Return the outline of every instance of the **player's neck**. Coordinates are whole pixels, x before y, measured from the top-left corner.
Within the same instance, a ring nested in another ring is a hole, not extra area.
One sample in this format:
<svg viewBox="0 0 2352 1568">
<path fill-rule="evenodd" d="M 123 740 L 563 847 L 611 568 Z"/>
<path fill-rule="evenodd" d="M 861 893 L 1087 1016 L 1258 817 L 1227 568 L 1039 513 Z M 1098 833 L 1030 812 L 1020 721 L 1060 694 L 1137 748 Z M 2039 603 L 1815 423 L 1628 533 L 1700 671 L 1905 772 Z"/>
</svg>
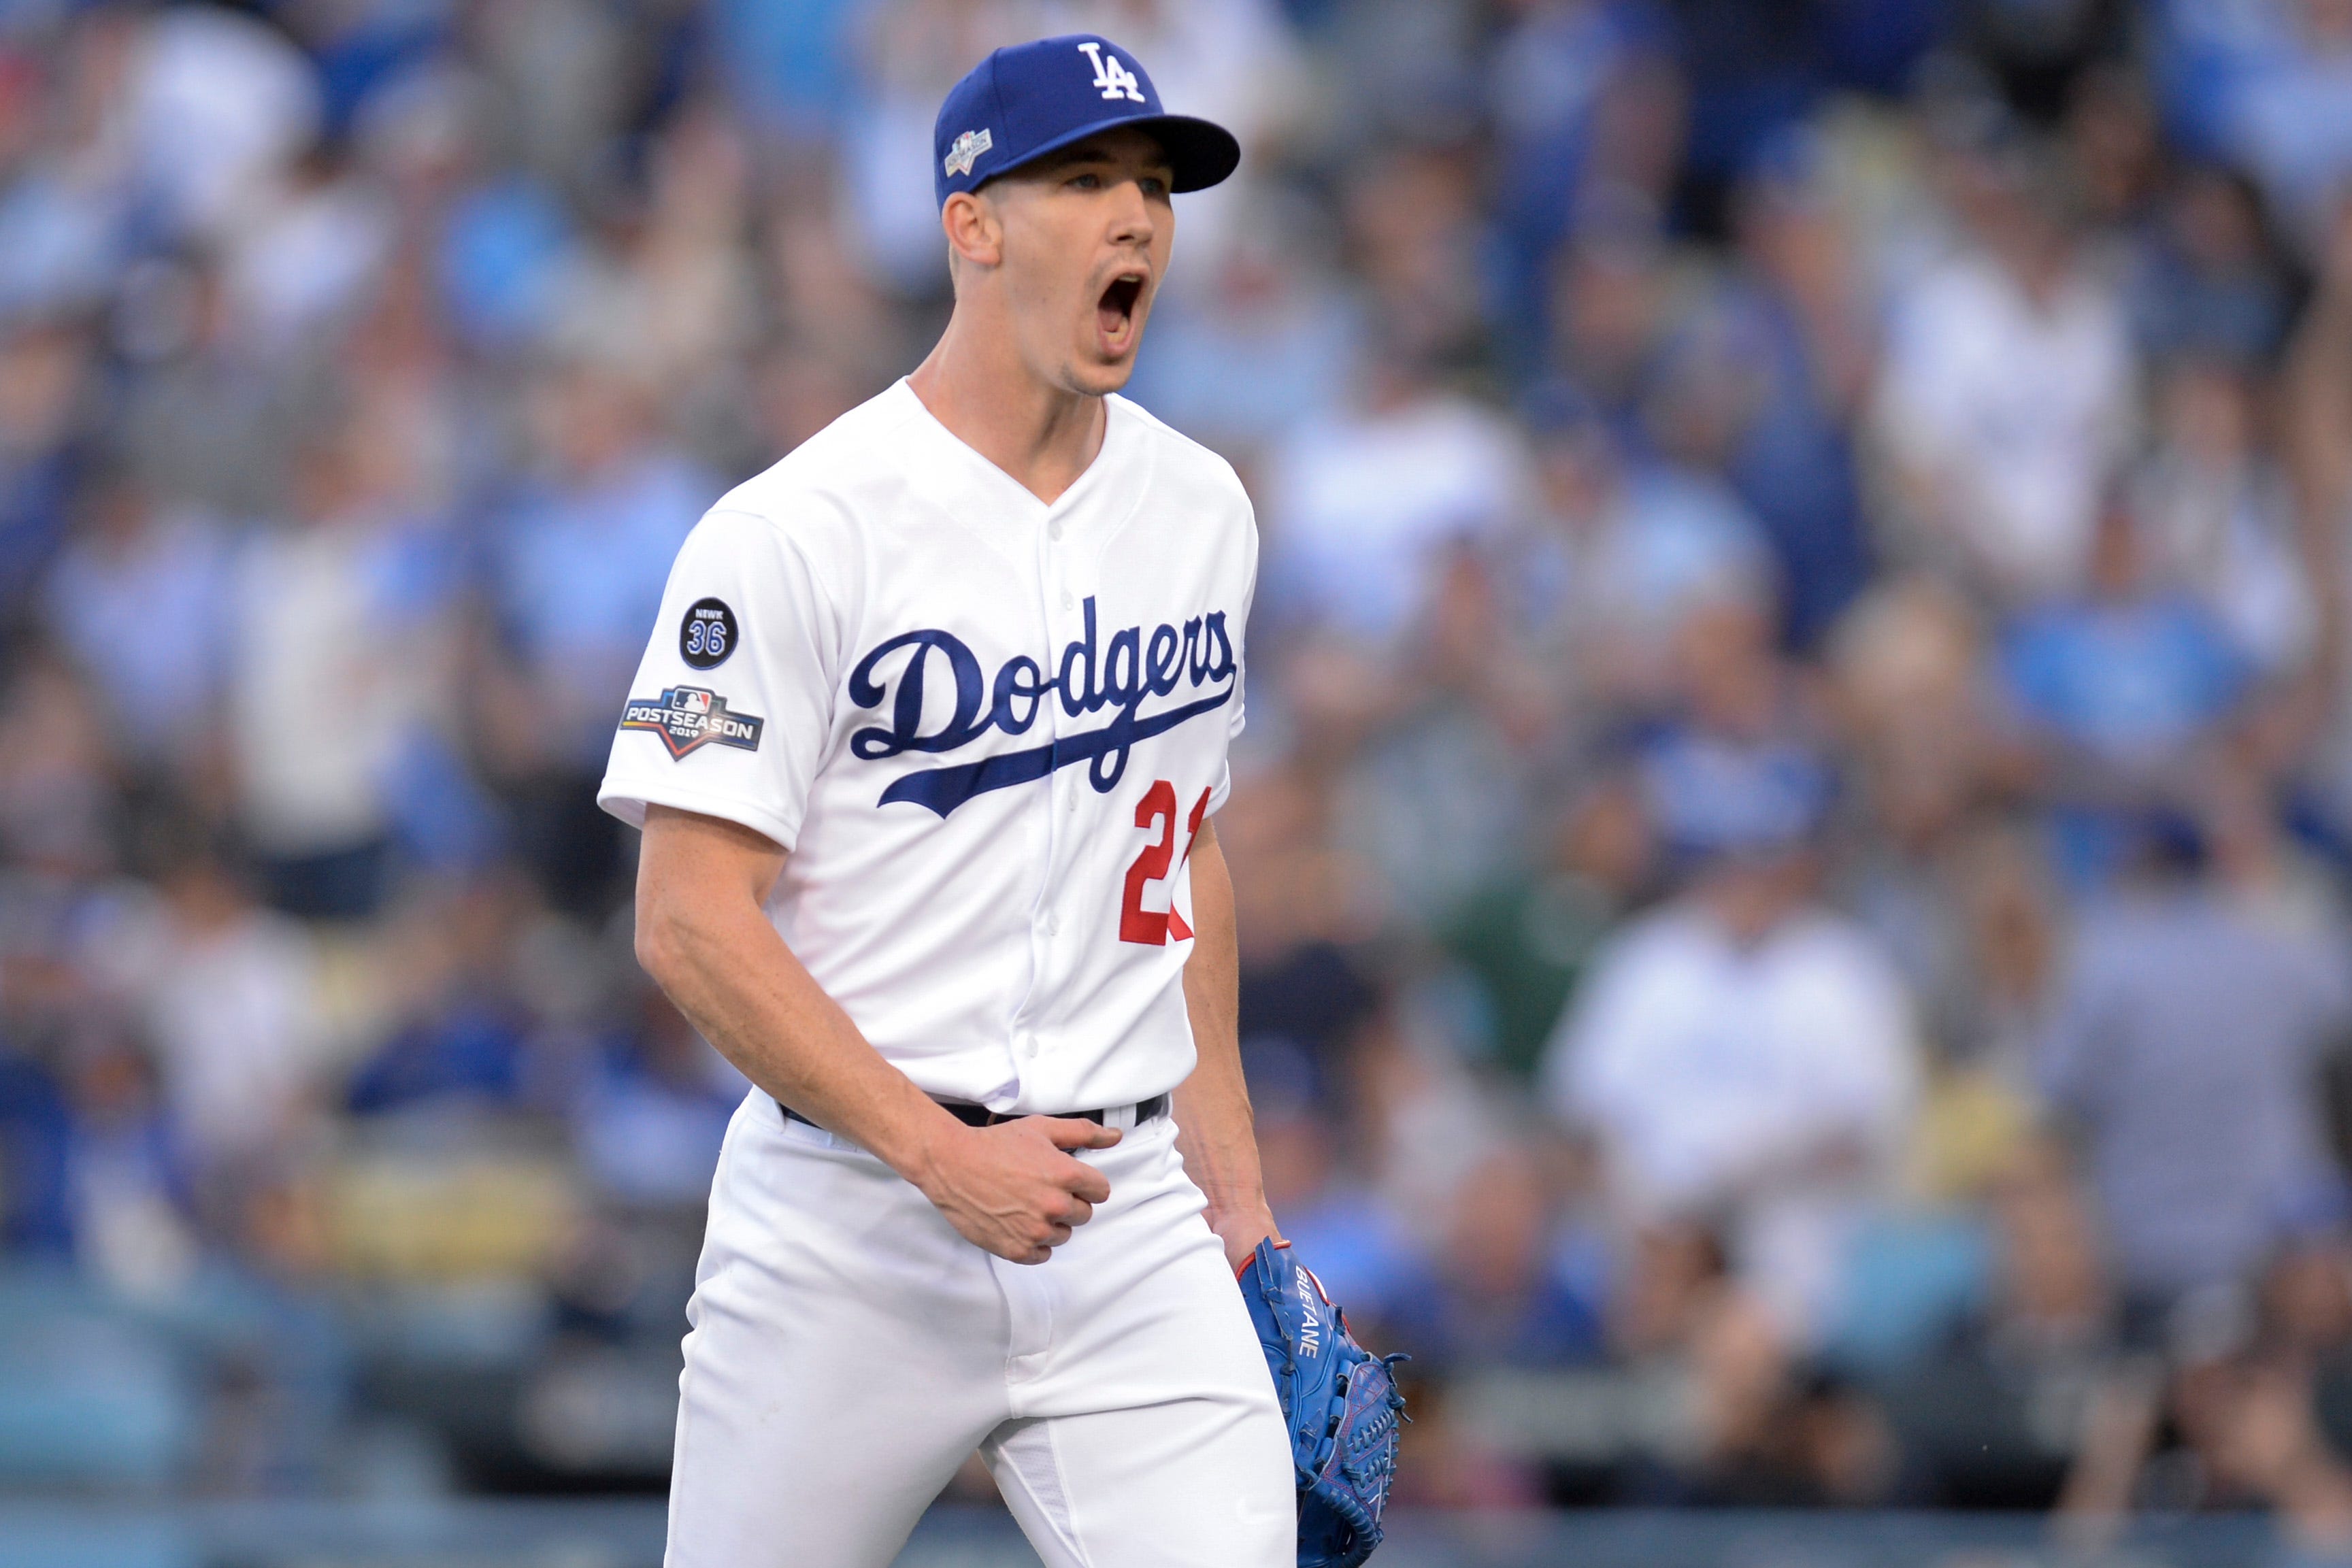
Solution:
<svg viewBox="0 0 2352 1568">
<path fill-rule="evenodd" d="M 1103 443 L 1107 416 L 1103 399 L 1050 384 L 1033 373 L 1013 347 L 1008 335 L 959 329 L 961 321 L 953 319 L 933 350 L 908 378 L 909 386 L 931 414 L 950 432 L 1049 506 L 1060 497 L 1091 465 Z"/>
</svg>

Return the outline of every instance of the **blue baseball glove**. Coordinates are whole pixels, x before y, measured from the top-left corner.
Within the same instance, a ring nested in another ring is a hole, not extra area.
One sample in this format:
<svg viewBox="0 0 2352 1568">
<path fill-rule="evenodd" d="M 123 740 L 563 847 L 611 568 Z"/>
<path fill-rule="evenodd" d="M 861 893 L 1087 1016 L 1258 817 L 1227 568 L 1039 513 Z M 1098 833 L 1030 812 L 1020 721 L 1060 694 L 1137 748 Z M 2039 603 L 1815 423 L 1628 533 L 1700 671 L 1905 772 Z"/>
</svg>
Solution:
<svg viewBox="0 0 2352 1568">
<path fill-rule="evenodd" d="M 1299 1504 L 1297 1568 L 1359 1568 L 1382 1539 L 1381 1516 L 1392 1479 L 1404 1403 L 1390 1368 L 1405 1356 L 1373 1357 L 1354 1341 L 1340 1312 L 1312 1271 L 1295 1261 L 1288 1246 L 1263 1240 L 1237 1278 L 1268 1362 L 1291 1437 Z"/>
</svg>

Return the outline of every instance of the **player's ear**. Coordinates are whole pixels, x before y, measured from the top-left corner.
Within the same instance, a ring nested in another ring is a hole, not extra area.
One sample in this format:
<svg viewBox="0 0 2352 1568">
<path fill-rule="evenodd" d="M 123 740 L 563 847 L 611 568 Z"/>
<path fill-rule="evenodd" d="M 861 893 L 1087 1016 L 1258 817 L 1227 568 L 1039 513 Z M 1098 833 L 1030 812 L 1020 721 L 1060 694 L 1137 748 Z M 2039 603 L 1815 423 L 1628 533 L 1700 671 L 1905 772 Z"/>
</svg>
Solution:
<svg viewBox="0 0 2352 1568">
<path fill-rule="evenodd" d="M 941 214 L 942 227 L 954 256 L 982 267 L 992 267 L 1002 261 L 1003 227 L 992 204 L 973 193 L 958 192 L 949 196 Z"/>
</svg>

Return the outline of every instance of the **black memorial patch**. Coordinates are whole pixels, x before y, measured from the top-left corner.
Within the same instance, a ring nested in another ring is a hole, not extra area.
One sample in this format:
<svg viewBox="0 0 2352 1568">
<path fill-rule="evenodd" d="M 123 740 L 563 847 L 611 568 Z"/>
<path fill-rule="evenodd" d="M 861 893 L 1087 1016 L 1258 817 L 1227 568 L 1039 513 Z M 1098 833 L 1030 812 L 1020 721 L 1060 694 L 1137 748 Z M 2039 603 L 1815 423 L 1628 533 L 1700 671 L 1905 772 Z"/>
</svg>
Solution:
<svg viewBox="0 0 2352 1568">
<path fill-rule="evenodd" d="M 680 627 L 680 655 L 688 665 L 698 670 L 709 670 L 722 664 L 734 651 L 740 636 L 739 622 L 729 605 L 716 597 L 706 597 L 695 602 L 687 612 Z"/>
<path fill-rule="evenodd" d="M 623 730 L 643 730 L 657 735 L 677 760 L 706 745 L 716 744 L 751 750 L 759 748 L 764 721 L 761 717 L 730 711 L 725 698 L 705 688 L 680 686 L 665 689 L 657 698 L 630 698 L 619 727 Z"/>
</svg>

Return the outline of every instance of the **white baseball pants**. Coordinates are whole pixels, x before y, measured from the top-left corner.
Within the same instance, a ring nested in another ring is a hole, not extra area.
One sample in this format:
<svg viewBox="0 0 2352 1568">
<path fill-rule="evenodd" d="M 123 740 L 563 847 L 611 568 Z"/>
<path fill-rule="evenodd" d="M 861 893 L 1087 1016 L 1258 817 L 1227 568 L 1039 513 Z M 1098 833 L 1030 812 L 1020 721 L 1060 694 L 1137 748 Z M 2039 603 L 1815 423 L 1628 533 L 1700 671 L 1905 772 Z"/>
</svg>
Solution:
<svg viewBox="0 0 2352 1568">
<path fill-rule="evenodd" d="M 1111 1197 L 1042 1266 L 1010 1264 L 965 1241 L 919 1192 L 872 1155 L 782 1113 L 756 1092 L 735 1113 L 719 1167 L 686 1338 L 666 1568 L 887 1568 L 928 1506 L 976 1447 L 1046 1568 L 1293 1568 L 1297 1521 L 1288 1444 L 1263 1355 L 1197 1188 L 1182 1172 L 1170 1115 L 1129 1130 L 1117 1148 L 1083 1154 L 1108 1177 Z"/>
</svg>

